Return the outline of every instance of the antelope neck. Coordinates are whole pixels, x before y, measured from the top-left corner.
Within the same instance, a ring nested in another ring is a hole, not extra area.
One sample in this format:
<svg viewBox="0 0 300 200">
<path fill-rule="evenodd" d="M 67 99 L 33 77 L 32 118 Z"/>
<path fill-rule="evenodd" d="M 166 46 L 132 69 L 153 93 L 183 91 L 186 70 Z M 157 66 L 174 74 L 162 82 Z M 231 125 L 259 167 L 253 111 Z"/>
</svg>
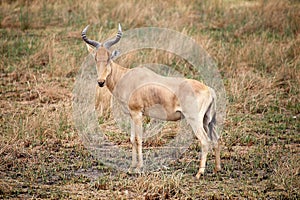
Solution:
<svg viewBox="0 0 300 200">
<path fill-rule="evenodd" d="M 112 93 L 117 83 L 130 69 L 125 68 L 113 62 L 111 64 L 111 72 L 107 78 L 106 83 L 107 87 L 110 91 Z"/>
</svg>

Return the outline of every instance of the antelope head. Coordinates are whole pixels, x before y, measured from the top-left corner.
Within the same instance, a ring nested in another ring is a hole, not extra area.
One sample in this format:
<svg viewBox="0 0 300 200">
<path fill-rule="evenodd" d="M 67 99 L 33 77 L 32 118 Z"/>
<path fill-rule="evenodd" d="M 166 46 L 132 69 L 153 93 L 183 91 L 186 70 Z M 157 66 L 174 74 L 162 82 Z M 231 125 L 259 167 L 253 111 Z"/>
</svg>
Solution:
<svg viewBox="0 0 300 200">
<path fill-rule="evenodd" d="M 112 53 L 109 49 L 110 47 L 119 42 L 122 36 L 122 33 L 121 26 L 119 23 L 118 32 L 115 38 L 107 41 L 102 44 L 101 43 L 87 38 L 86 33 L 88 29 L 89 25 L 85 27 L 83 31 L 82 32 L 82 38 L 86 43 L 88 51 L 92 54 L 95 60 L 96 64 L 97 72 L 97 76 L 98 76 L 97 80 L 99 87 L 103 87 L 105 85 L 106 79 L 111 73 L 112 71 L 111 65 L 112 61 L 115 57 L 119 55 L 119 51 L 115 49 Z"/>
</svg>

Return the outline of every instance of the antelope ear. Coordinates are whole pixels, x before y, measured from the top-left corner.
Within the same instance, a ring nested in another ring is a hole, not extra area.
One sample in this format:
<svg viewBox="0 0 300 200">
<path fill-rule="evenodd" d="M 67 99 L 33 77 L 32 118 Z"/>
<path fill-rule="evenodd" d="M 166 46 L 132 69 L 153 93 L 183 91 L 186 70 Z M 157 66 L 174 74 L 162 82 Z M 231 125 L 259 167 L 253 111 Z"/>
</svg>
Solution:
<svg viewBox="0 0 300 200">
<path fill-rule="evenodd" d="M 88 44 L 86 44 L 87 48 L 89 52 L 90 53 L 94 56 L 95 56 L 95 52 L 96 53 L 94 48 L 93 48 Z"/>
<path fill-rule="evenodd" d="M 115 58 L 119 56 L 120 52 L 119 50 L 115 50 L 111 53 L 110 60 L 114 60 Z"/>
</svg>

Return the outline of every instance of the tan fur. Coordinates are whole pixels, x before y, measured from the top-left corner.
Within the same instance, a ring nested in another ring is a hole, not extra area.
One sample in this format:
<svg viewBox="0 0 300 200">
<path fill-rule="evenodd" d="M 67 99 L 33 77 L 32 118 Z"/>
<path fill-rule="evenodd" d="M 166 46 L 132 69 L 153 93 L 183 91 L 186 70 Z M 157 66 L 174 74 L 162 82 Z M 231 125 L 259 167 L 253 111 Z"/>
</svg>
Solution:
<svg viewBox="0 0 300 200">
<path fill-rule="evenodd" d="M 173 92 L 158 85 L 148 85 L 138 89 L 132 94 L 129 100 L 128 105 L 130 110 L 137 112 L 142 111 L 143 115 L 153 117 L 159 119 L 170 121 L 176 121 L 181 119 L 181 114 L 177 109 L 179 106 L 179 101 L 177 97 Z"/>
<path fill-rule="evenodd" d="M 109 118 L 111 111 L 112 101 L 112 97 L 111 93 L 108 89 L 107 87 L 102 88 L 98 87 L 96 87 L 95 105 L 95 109 L 98 113 L 101 116 L 105 118 Z"/>
<path fill-rule="evenodd" d="M 131 118 L 131 135 L 130 140 L 132 144 L 132 168 L 139 172 L 143 166 L 142 143 L 143 126 L 142 128 L 143 116 L 147 116 L 169 121 L 176 121 L 185 118 L 192 128 L 202 147 L 200 167 L 196 177 L 198 178 L 205 172 L 206 159 L 211 142 L 214 144 L 216 158 L 216 171 L 220 170 L 220 147 L 218 141 L 211 141 L 210 133 L 207 131 L 212 131 L 216 136 L 214 140 L 218 140 L 218 136 L 214 129 L 215 121 L 215 106 L 216 96 L 214 90 L 196 80 L 171 77 L 164 77 L 157 74 L 147 68 L 140 67 L 132 69 L 125 68 L 115 63 L 110 59 L 111 53 L 105 47 L 100 47 L 96 50 L 92 50 L 88 46 L 88 50 L 93 54 L 95 58 L 98 76 L 97 80 L 101 88 L 105 85 L 111 93 L 119 102 L 125 111 Z M 112 97 L 106 96 L 100 90 L 97 92 L 96 103 L 96 107 L 98 107 L 100 98 L 105 101 Z M 102 107 L 103 112 L 107 108 Z"/>
</svg>

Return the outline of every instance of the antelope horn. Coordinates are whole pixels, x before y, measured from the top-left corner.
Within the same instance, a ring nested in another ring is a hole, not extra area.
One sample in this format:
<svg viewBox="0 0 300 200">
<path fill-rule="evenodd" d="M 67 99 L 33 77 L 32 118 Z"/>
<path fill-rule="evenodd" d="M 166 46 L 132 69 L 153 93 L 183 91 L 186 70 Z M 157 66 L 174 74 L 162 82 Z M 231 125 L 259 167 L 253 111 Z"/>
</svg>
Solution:
<svg viewBox="0 0 300 200">
<path fill-rule="evenodd" d="M 115 38 L 110 40 L 106 41 L 103 46 L 107 49 L 108 49 L 115 44 L 121 39 L 123 33 L 122 32 L 121 25 L 119 24 L 118 28 L 118 32 Z"/>
<path fill-rule="evenodd" d="M 83 30 L 81 35 L 83 40 L 88 44 L 89 44 L 97 48 L 99 48 L 101 45 L 102 44 L 96 41 L 92 40 L 91 40 L 87 38 L 86 33 L 88 29 L 89 25 L 87 25 Z"/>
</svg>

